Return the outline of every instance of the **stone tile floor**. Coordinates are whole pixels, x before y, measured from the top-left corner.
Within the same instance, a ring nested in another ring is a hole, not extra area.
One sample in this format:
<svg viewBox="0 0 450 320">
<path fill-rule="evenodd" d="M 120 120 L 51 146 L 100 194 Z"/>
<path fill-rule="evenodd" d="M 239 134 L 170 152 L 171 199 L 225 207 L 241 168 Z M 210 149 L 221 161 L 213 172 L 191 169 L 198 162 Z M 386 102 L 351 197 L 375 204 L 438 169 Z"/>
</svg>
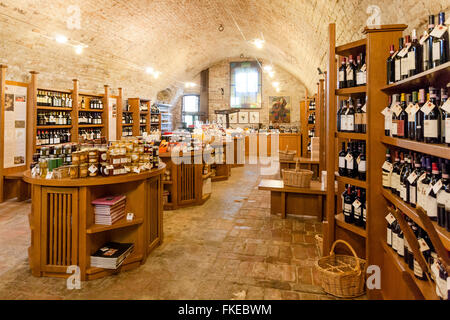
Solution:
<svg viewBox="0 0 450 320">
<path fill-rule="evenodd" d="M 258 172 L 255 166 L 233 168 L 232 175 L 228 181 L 214 183 L 212 197 L 204 206 L 164 212 L 164 241 L 139 268 L 101 279 L 82 283 L 81 290 L 67 290 L 65 279 L 32 277 L 28 265 L 27 254 L 30 238 L 27 215 L 30 209 L 30 202 L 19 203 L 14 201 L 0 204 L 0 299 L 303 299 L 336 299 L 324 293 L 318 284 L 317 275 L 313 266 L 318 256 L 314 236 L 322 232 L 321 224 L 314 219 L 288 217 L 284 220 L 277 216 L 270 216 L 270 192 L 257 190 Z"/>
</svg>

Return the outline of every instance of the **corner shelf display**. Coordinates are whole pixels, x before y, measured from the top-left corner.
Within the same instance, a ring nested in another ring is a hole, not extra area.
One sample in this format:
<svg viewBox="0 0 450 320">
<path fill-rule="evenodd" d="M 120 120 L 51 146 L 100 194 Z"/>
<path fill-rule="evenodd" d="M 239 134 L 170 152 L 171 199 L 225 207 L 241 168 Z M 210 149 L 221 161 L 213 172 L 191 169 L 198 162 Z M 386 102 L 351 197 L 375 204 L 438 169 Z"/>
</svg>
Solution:
<svg viewBox="0 0 450 320">
<path fill-rule="evenodd" d="M 377 74 L 386 70 L 386 57 L 379 54 L 379 50 L 385 50 L 400 37 L 406 25 L 386 25 L 376 29 L 364 28 L 365 38 L 336 47 L 336 24 L 330 24 L 329 29 L 330 44 L 327 81 L 329 90 L 327 90 L 328 97 L 327 118 L 332 120 L 328 122 L 326 152 L 329 156 L 326 161 L 327 179 L 327 197 L 326 204 L 327 219 L 324 223 L 324 252 L 329 252 L 334 241 L 340 238 L 350 243 L 360 258 L 368 260 L 368 265 L 381 263 L 379 259 L 383 254 L 379 245 L 379 237 L 386 234 L 386 230 L 382 231 L 380 225 L 383 218 L 377 217 L 386 211 L 386 203 L 376 203 L 382 192 L 380 170 L 383 163 L 385 150 L 375 140 L 384 133 L 384 118 L 379 107 L 387 105 L 387 98 L 380 95 L 380 90 L 385 84 L 385 75 Z M 341 58 L 351 56 L 359 60 L 356 74 L 351 70 L 341 69 Z M 353 107 L 347 107 L 343 114 L 348 115 L 354 114 L 353 123 L 345 123 L 345 127 L 341 127 L 341 119 L 348 120 L 339 117 L 343 110 L 341 106 L 351 102 L 356 109 L 360 108 L 359 112 L 347 111 Z M 347 86 L 338 83 L 340 71 L 346 78 L 349 71 L 354 81 Z M 382 298 L 380 290 L 369 290 L 369 298 Z M 359 168 L 362 159 L 359 155 L 365 153 L 365 168 Z M 344 142 L 345 152 L 340 151 Z M 351 197 L 345 197 L 349 190 Z M 334 190 L 337 182 L 337 195 Z M 345 166 L 343 171 L 342 160 Z M 376 237 L 377 243 L 373 241 Z"/>
<path fill-rule="evenodd" d="M 302 140 L 302 156 L 307 157 L 311 155 L 312 139 L 313 137 L 317 137 L 319 136 L 318 132 L 319 128 L 316 122 L 316 117 L 318 113 L 316 102 L 317 95 L 314 95 L 314 97 L 306 99 L 300 103 L 301 120 Z"/>
<path fill-rule="evenodd" d="M 121 108 L 120 113 L 118 120 L 118 132 L 122 137 L 131 136 L 142 136 L 144 132 L 149 134 L 151 131 L 151 101 L 146 99 L 134 98 L 129 98 L 126 102 L 124 107 Z"/>
<path fill-rule="evenodd" d="M 160 103 L 156 103 L 156 107 L 158 108 L 160 115 L 160 123 L 161 121 L 160 130 L 163 132 L 167 132 L 172 130 L 172 118 L 171 111 L 172 105 Z"/>
</svg>

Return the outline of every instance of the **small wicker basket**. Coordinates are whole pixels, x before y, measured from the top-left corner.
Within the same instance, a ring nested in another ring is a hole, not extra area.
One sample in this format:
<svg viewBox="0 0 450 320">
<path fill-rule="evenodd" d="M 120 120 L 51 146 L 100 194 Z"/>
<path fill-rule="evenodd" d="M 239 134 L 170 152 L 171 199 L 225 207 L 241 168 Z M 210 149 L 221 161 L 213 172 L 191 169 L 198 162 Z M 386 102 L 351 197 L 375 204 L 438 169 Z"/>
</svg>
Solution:
<svg viewBox="0 0 450 320">
<path fill-rule="evenodd" d="M 282 161 L 290 161 L 294 160 L 294 159 L 296 152 L 297 151 L 290 151 L 288 150 L 288 146 L 285 147 L 287 148 L 283 151 L 279 151 L 279 160 Z"/>
<path fill-rule="evenodd" d="M 329 256 L 320 258 L 316 263 L 316 269 L 318 270 L 320 277 L 321 285 L 325 292 L 338 297 L 345 298 L 350 298 L 360 296 L 365 293 L 365 270 L 366 260 L 358 258 L 354 250 L 349 243 L 343 240 L 336 240 L 333 244 Z M 336 255 L 334 250 L 337 243 L 343 243 L 349 248 L 353 255 L 354 256 L 342 255 Z"/>
<path fill-rule="evenodd" d="M 295 170 L 289 169 L 283 169 L 282 171 L 282 175 L 283 181 L 285 186 L 290 186 L 295 187 L 306 188 L 310 187 L 310 183 L 313 175 L 313 173 L 311 170 L 301 169 L 299 167 L 299 163 L 297 159 Z"/>
</svg>

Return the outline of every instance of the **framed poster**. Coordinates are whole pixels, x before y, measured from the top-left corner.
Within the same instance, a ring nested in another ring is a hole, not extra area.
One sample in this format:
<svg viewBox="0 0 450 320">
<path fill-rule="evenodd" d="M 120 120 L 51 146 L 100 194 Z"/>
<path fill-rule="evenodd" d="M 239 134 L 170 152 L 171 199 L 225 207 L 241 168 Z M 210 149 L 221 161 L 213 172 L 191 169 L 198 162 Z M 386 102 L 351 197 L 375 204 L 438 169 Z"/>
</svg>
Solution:
<svg viewBox="0 0 450 320">
<path fill-rule="evenodd" d="M 216 120 L 218 124 L 226 124 L 226 115 L 224 114 L 217 114 L 216 116 Z"/>
<path fill-rule="evenodd" d="M 260 117 L 260 113 L 257 111 L 250 111 L 249 114 L 249 123 L 252 124 L 259 124 L 260 120 L 259 121 Z"/>
<path fill-rule="evenodd" d="M 7 81 L 5 88 L 5 101 L 4 124 L 4 161 L 3 166 L 6 168 L 16 167 L 25 165 L 26 157 L 26 124 L 27 102 L 27 85 L 22 86 L 18 85 L 9 85 Z"/>
<path fill-rule="evenodd" d="M 269 121 L 273 123 L 291 123 L 291 111 L 290 96 L 270 96 L 269 99 Z"/>
<path fill-rule="evenodd" d="M 242 111 L 238 113 L 238 120 L 239 124 L 246 124 L 248 123 L 248 119 L 249 113 L 247 112 L 242 112 Z"/>
<path fill-rule="evenodd" d="M 231 113 L 233 114 L 229 114 L 229 123 L 232 124 L 237 124 L 238 122 L 238 113 Z"/>
</svg>

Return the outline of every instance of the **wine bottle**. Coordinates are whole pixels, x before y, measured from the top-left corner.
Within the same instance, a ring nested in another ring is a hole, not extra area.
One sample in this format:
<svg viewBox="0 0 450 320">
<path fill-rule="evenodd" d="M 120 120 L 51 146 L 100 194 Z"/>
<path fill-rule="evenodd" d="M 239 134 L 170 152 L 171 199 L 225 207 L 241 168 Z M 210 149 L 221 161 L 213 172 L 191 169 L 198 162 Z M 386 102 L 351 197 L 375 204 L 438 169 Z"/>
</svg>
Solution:
<svg viewBox="0 0 450 320">
<path fill-rule="evenodd" d="M 419 102 L 418 104 L 419 108 L 416 113 L 415 116 L 415 122 L 416 132 L 415 137 L 416 141 L 421 142 L 425 141 L 424 140 L 424 114 L 422 110 L 421 109 L 425 103 L 426 102 L 425 97 L 425 89 L 420 89 L 419 92 L 418 99 L 419 97 Z"/>
<path fill-rule="evenodd" d="M 366 65 L 365 63 L 363 54 L 362 53 L 357 56 L 357 65 L 356 80 L 356 84 L 357 86 L 361 86 L 366 85 Z"/>
<path fill-rule="evenodd" d="M 346 59 L 344 56 L 341 60 L 341 66 L 339 69 L 339 89 L 346 88 L 347 86 L 347 72 L 346 63 Z"/>
<path fill-rule="evenodd" d="M 354 200 L 352 194 L 350 185 L 349 187 L 348 185 L 347 192 L 344 197 L 344 210 L 343 215 L 344 213 L 344 219 L 346 223 L 353 223 L 354 219 L 354 211 L 353 204 Z"/>
<path fill-rule="evenodd" d="M 396 52 L 395 51 L 393 43 L 390 47 L 390 54 L 387 60 L 387 84 L 391 84 L 395 82 L 395 56 Z"/>
<path fill-rule="evenodd" d="M 354 64 L 353 57 L 354 56 L 350 55 L 349 58 L 348 64 L 346 69 L 347 77 L 347 86 L 348 88 L 357 86 L 356 85 L 356 68 Z"/>
<path fill-rule="evenodd" d="M 435 19 L 434 15 L 430 15 L 429 18 L 428 31 L 425 31 L 423 38 L 427 40 L 423 41 L 422 40 L 423 64 L 423 71 L 430 70 L 433 66 L 433 37 L 430 35 L 436 25 L 434 25 Z"/>
<path fill-rule="evenodd" d="M 393 102 L 391 108 L 392 119 L 391 122 L 391 134 L 393 138 L 397 137 L 398 125 L 398 116 L 401 112 L 400 101 L 400 97 L 398 94 L 394 94 L 393 97 Z"/>
<path fill-rule="evenodd" d="M 348 147 L 345 159 L 346 159 L 346 174 L 345 176 L 352 178 L 354 178 L 354 165 L 355 161 L 353 153 L 353 149 L 352 146 L 353 142 L 348 142 Z"/>
<path fill-rule="evenodd" d="M 411 45 L 410 36 L 406 34 L 404 41 L 404 48 L 400 55 L 401 57 L 401 80 L 407 79 L 409 74 L 409 67 L 410 69 L 409 62 L 409 56 L 408 56 Z"/>
<path fill-rule="evenodd" d="M 437 191 L 441 189 L 439 187 L 437 190 L 434 188 L 436 184 L 441 185 L 443 184 L 440 180 L 440 174 L 437 163 L 433 161 L 432 166 L 432 172 L 431 179 L 429 185 L 429 193 L 427 199 L 428 203 L 427 204 L 427 214 L 430 219 L 434 221 L 438 220 L 437 219 Z"/>
<path fill-rule="evenodd" d="M 359 188 L 357 188 L 355 200 L 354 200 L 352 205 L 353 205 L 354 218 L 353 221 L 355 225 L 360 226 L 362 227 L 363 223 L 362 210 L 362 202 L 363 202 L 361 194 L 361 189 Z"/>
<path fill-rule="evenodd" d="M 417 201 L 417 182 L 421 174 L 421 164 L 420 160 L 416 154 L 414 161 L 414 170 L 413 170 L 408 178 L 409 186 L 409 202 L 412 207 L 416 207 Z"/>
<path fill-rule="evenodd" d="M 429 91 L 430 98 L 429 102 L 424 105 L 421 109 L 424 113 L 424 133 L 425 143 L 439 143 L 440 139 L 440 119 L 439 112 L 436 106 L 437 102 L 436 89 L 431 87 L 430 86 Z"/>
<path fill-rule="evenodd" d="M 410 156 L 406 155 L 405 156 L 405 161 L 404 165 L 400 174 L 401 192 L 400 196 L 402 200 L 409 204 L 410 200 L 410 184 L 408 180 L 408 178 L 412 171 L 411 162 Z"/>
<path fill-rule="evenodd" d="M 411 34 L 412 40 L 410 48 L 408 54 L 408 64 L 409 68 L 408 76 L 410 77 L 422 72 L 422 60 L 423 62 L 422 53 L 422 47 L 419 43 L 417 37 L 416 29 L 413 29 Z"/>
<path fill-rule="evenodd" d="M 339 164 L 338 171 L 340 176 L 346 176 L 347 172 L 346 169 L 346 160 L 345 158 L 347 153 L 345 149 L 345 142 L 342 142 L 342 149 L 339 153 Z"/>
<path fill-rule="evenodd" d="M 433 31 L 433 35 L 438 33 L 440 34 L 433 37 L 432 47 L 433 67 L 436 67 L 447 62 L 448 61 L 449 41 L 449 35 L 448 30 L 445 26 L 445 12 L 440 12 L 438 16 L 438 24 Z"/>
<path fill-rule="evenodd" d="M 414 140 L 415 140 L 416 128 L 416 113 L 419 107 L 417 105 L 416 107 L 418 100 L 418 93 L 419 92 L 415 91 L 410 95 L 409 94 L 407 100 L 408 108 L 407 106 L 408 113 L 407 111 L 408 117 L 408 135 L 409 139 Z"/>
<path fill-rule="evenodd" d="M 395 195 L 399 196 L 400 194 L 399 190 L 400 188 L 400 174 L 401 164 L 398 151 L 395 151 L 395 160 L 391 177 L 391 192 Z"/>
<path fill-rule="evenodd" d="M 447 222 L 446 213 L 446 204 L 450 198 L 450 184 L 449 175 L 447 169 L 447 163 L 442 161 L 441 168 L 442 177 L 441 182 L 442 186 L 437 192 L 436 198 L 437 200 L 437 221 L 438 225 L 444 228 L 446 227 L 446 220 Z"/>
<path fill-rule="evenodd" d="M 360 99 L 357 99 L 357 104 L 354 117 L 355 121 L 354 126 L 354 132 L 357 133 L 361 133 L 362 127 L 361 129 L 362 123 L 362 113 Z"/>
<path fill-rule="evenodd" d="M 348 106 L 346 112 L 346 128 L 348 132 L 355 132 L 355 111 L 352 98 L 349 98 L 348 102 Z"/>
<path fill-rule="evenodd" d="M 397 221 L 395 220 L 392 225 L 392 248 L 396 253 L 398 249 L 398 235 L 400 231 L 399 225 Z"/>
<path fill-rule="evenodd" d="M 401 51 L 402 53 L 404 41 L 403 38 L 399 38 L 399 47 L 397 55 L 395 57 L 395 82 L 399 81 L 401 80 L 402 70 L 401 71 L 402 66 L 401 62 L 402 60 Z"/>
<path fill-rule="evenodd" d="M 445 88 L 441 88 L 440 103 L 438 110 L 439 110 L 440 118 L 440 129 L 441 127 L 440 136 L 440 143 L 444 144 L 448 142 L 446 141 L 449 140 L 450 142 L 450 137 L 448 139 L 447 136 L 448 135 L 450 136 L 450 132 L 446 127 L 446 123 L 449 122 L 445 119 L 449 118 L 449 114 L 445 109 L 444 105 L 446 102 L 448 98 L 447 94 L 447 90 Z"/>
<path fill-rule="evenodd" d="M 396 121 L 397 125 L 396 136 L 399 138 L 404 138 L 408 137 L 407 127 L 408 115 L 405 110 L 406 108 L 406 100 L 405 95 L 403 92 L 401 95 L 401 104 L 400 102 L 401 112 L 396 114 Z"/>
<path fill-rule="evenodd" d="M 391 108 L 392 102 L 392 96 L 389 95 L 389 100 L 388 105 L 385 110 L 384 116 L 385 118 L 385 122 L 384 126 L 385 130 L 385 136 L 390 136 L 391 134 L 392 116 L 392 112 Z"/>
<path fill-rule="evenodd" d="M 392 167 L 391 165 L 386 165 L 388 166 L 383 165 L 382 172 L 382 184 L 383 188 L 388 189 L 392 188 L 391 187 L 391 183 Z M 385 162 L 391 164 L 392 164 L 391 160 L 390 149 L 387 149 L 386 152 L 386 158 Z"/>
<path fill-rule="evenodd" d="M 366 179 L 366 159 L 365 144 L 363 141 L 361 144 L 361 151 L 357 159 L 358 167 L 358 178 L 365 181 Z"/>
<path fill-rule="evenodd" d="M 405 246 L 404 239 L 403 231 L 401 230 L 399 230 L 397 240 L 397 253 L 400 257 L 404 257 L 404 250 Z M 399 226 L 398 228 L 400 228 Z"/>
</svg>

